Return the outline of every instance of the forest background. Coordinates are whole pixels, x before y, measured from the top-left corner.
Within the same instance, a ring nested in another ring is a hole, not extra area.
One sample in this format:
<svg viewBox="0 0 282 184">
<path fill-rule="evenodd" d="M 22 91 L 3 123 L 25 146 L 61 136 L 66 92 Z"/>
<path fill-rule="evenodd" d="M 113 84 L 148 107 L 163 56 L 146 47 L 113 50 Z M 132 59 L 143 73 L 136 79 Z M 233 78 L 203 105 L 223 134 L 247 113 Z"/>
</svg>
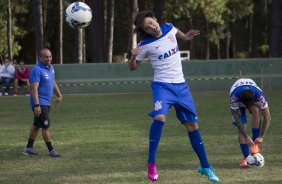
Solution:
<svg viewBox="0 0 282 184">
<path fill-rule="evenodd" d="M 49 47 L 53 54 L 53 63 L 105 63 L 122 62 L 126 61 L 126 56 L 139 40 L 132 34 L 134 17 L 138 11 L 149 9 L 154 11 L 160 23 L 169 22 L 184 32 L 193 29 L 201 30 L 201 35 L 190 42 L 179 41 L 180 50 L 189 50 L 193 60 L 201 59 L 201 60 L 241 58 L 282 57 L 281 32 L 281 16 L 279 12 L 282 8 L 282 1 L 276 0 L 83 0 L 91 7 L 93 14 L 92 22 L 87 28 L 78 30 L 70 28 L 64 20 L 65 9 L 71 3 L 76 1 L 64 0 L 0 0 L 0 56 L 16 61 L 24 60 L 28 64 L 36 64 L 37 53 L 43 47 Z"/>
</svg>

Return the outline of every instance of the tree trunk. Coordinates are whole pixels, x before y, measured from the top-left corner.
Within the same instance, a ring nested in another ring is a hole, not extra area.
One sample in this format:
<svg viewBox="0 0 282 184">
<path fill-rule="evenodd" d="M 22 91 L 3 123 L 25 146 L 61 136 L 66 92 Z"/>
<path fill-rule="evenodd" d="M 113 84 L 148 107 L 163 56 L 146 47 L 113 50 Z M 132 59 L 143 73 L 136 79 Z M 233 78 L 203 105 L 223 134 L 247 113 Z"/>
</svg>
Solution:
<svg viewBox="0 0 282 184">
<path fill-rule="evenodd" d="M 218 41 L 217 48 L 217 58 L 220 59 L 221 59 L 221 52 L 220 41 Z"/>
<path fill-rule="evenodd" d="M 209 60 L 210 56 L 209 40 L 209 39 L 207 35 L 206 40 L 206 60 Z M 206 30 L 208 36 L 209 31 L 209 24 L 207 20 L 206 23 Z"/>
<path fill-rule="evenodd" d="M 108 17 L 107 6 L 107 0 L 102 0 L 102 18 L 101 16 L 102 20 L 101 22 L 102 24 L 102 28 L 100 34 L 100 35 L 102 38 L 101 46 L 102 50 L 101 49 L 102 55 L 102 60 L 103 62 L 107 62 L 107 55 L 106 57 L 107 50 L 106 52 L 107 48 L 107 44 L 106 39 L 107 34 L 104 33 L 107 33 L 107 22 L 108 18 L 106 17 Z"/>
<path fill-rule="evenodd" d="M 282 17 L 281 11 L 282 7 L 282 1 L 280 0 L 272 0 L 271 20 L 270 31 L 270 49 L 269 56 L 272 57 L 282 57 L 282 21 L 281 23 Z"/>
<path fill-rule="evenodd" d="M 59 53 L 58 59 L 59 57 L 59 63 L 62 64 L 63 64 L 63 21 L 64 23 L 63 16 L 64 11 L 63 4 L 63 0 L 59 0 L 59 51 L 58 55 Z"/>
<path fill-rule="evenodd" d="M 112 63 L 113 44 L 113 40 L 114 22 L 114 0 L 108 0 L 108 11 L 107 20 L 108 18 L 107 25 L 107 29 L 106 46 L 107 44 L 106 51 L 106 62 L 111 63 Z"/>
<path fill-rule="evenodd" d="M 247 48 L 248 52 L 248 56 L 251 57 L 252 55 L 253 48 L 252 50 L 253 44 L 253 15 L 252 13 L 249 17 L 248 23 L 249 25 L 249 29 L 248 44 L 248 50 Z"/>
<path fill-rule="evenodd" d="M 83 62 L 83 35 L 84 29 L 77 29 L 77 31 L 75 31 L 77 41 L 76 48 L 76 57 L 77 55 L 76 59 L 75 57 L 76 63 L 80 63 L 81 65 Z"/>
<path fill-rule="evenodd" d="M 100 28 L 101 22 L 101 1 L 99 0 L 92 0 L 88 2 L 88 3 L 92 10 L 92 22 L 90 25 L 91 30 L 92 46 L 92 62 L 96 63 L 101 62 L 101 49 L 100 45 L 102 40 L 101 39 L 100 32 L 101 32 L 99 28 Z"/>
<path fill-rule="evenodd" d="M 42 7 L 41 0 L 33 0 L 33 11 L 35 22 L 36 41 L 36 59 L 39 54 L 40 51 L 43 47 L 43 28 Z"/>
<path fill-rule="evenodd" d="M 228 32 L 226 38 L 226 58 L 229 59 L 230 59 L 230 46 L 231 38 L 231 34 L 232 33 Z"/>
<path fill-rule="evenodd" d="M 138 0 L 129 0 L 129 23 L 130 21 L 129 31 L 128 44 L 127 51 L 128 51 L 127 55 L 127 59 L 129 59 L 131 56 L 131 51 L 132 49 L 137 47 L 137 35 L 133 33 L 135 27 L 134 24 L 134 20 L 136 15 L 138 11 Z"/>
<path fill-rule="evenodd" d="M 11 12 L 11 5 L 10 0 L 8 0 L 7 3 L 8 3 L 7 6 L 7 18 L 8 16 L 7 25 L 7 38 L 8 54 L 8 58 L 11 62 L 13 58 L 12 51 L 12 26 L 11 21 L 12 23 Z"/>
</svg>

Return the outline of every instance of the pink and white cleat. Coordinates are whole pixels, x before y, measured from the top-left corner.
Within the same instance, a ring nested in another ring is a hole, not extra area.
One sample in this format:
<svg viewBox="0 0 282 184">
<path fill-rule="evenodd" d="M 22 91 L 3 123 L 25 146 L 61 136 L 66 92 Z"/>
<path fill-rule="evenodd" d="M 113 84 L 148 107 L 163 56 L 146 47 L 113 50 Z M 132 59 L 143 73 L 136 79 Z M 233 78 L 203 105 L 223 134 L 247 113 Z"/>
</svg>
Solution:
<svg viewBox="0 0 282 184">
<path fill-rule="evenodd" d="M 147 176 L 150 180 L 154 182 L 158 180 L 158 173 L 157 168 L 155 163 L 152 162 L 148 164 L 147 167 Z"/>
</svg>

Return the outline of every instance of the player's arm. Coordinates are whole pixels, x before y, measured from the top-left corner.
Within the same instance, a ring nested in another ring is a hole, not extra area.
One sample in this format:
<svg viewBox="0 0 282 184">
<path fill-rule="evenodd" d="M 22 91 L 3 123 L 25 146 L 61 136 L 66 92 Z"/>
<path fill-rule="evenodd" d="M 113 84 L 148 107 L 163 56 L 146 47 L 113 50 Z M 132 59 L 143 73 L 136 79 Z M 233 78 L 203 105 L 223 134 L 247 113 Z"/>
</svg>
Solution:
<svg viewBox="0 0 282 184">
<path fill-rule="evenodd" d="M 61 103 L 62 99 L 62 95 L 56 82 L 55 80 L 54 85 L 54 92 L 57 97 L 55 100 L 55 107 L 56 107 Z"/>
<path fill-rule="evenodd" d="M 263 122 L 259 135 L 254 142 L 256 143 L 260 143 L 262 142 L 266 132 L 270 124 L 271 120 L 270 111 L 269 113 L 269 109 L 268 107 L 264 109 L 261 112 L 264 119 Z"/>
<path fill-rule="evenodd" d="M 253 146 L 255 145 L 251 138 L 249 137 L 243 124 L 241 121 L 240 116 L 239 109 L 235 110 L 231 110 L 233 111 L 233 115 L 235 120 L 235 124 L 239 131 L 239 132 L 244 138 L 246 142 L 246 144 L 251 145 L 249 146 Z"/>
<path fill-rule="evenodd" d="M 141 49 L 139 48 L 134 48 L 131 53 L 132 55 L 128 63 L 128 66 L 131 71 L 136 70 L 139 66 L 140 62 L 137 62 L 136 57 L 141 54 Z"/>
<path fill-rule="evenodd" d="M 38 92 L 38 88 L 39 84 L 38 82 L 34 82 L 32 83 L 31 84 L 31 94 L 35 105 L 34 108 L 34 114 L 35 116 L 39 116 L 41 113 L 41 108 L 39 103 Z"/>
<path fill-rule="evenodd" d="M 194 37 L 199 35 L 200 33 L 200 31 L 198 30 L 193 30 L 193 29 L 188 31 L 186 34 L 181 31 L 182 30 L 177 29 L 176 37 L 183 40 L 187 41 L 188 40 L 192 40 Z"/>
</svg>

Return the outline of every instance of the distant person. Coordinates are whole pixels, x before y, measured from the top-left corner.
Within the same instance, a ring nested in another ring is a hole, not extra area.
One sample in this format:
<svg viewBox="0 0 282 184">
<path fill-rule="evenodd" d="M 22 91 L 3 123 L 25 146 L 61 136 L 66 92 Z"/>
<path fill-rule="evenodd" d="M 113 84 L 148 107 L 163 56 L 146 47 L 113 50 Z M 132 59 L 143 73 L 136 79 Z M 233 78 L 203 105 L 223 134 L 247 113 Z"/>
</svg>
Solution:
<svg viewBox="0 0 282 184">
<path fill-rule="evenodd" d="M 1 92 L 1 96 L 2 94 L 2 84 L 6 85 L 5 86 L 4 95 L 7 96 L 10 94 L 10 86 L 12 82 L 14 79 L 15 72 L 15 68 L 12 64 L 9 59 L 5 59 L 3 65 L 0 66 L 1 78 L 0 82 Z"/>
<path fill-rule="evenodd" d="M 252 79 L 243 78 L 236 81 L 232 86 L 230 92 L 230 108 L 231 108 L 233 124 L 238 128 L 238 138 L 241 150 L 243 155 L 243 159 L 238 166 L 243 167 L 247 166 L 246 158 L 250 153 L 254 154 L 260 152 L 260 145 L 263 141 L 266 132 L 269 126 L 271 119 L 269 108 L 267 101 L 263 92 Z M 246 109 L 251 113 L 252 138 L 250 138 L 246 131 L 247 118 L 246 113 Z M 261 119 L 261 114 L 263 118 L 262 125 L 260 125 Z"/>
<path fill-rule="evenodd" d="M 52 55 L 50 49 L 45 48 L 40 51 L 38 64 L 32 68 L 30 73 L 31 91 L 30 102 L 34 115 L 34 122 L 32 128 L 31 126 L 28 142 L 25 149 L 21 152 L 25 155 L 36 155 L 38 154 L 33 147 L 34 142 L 37 136 L 38 132 L 41 127 L 42 131 L 42 135 L 48 149 L 50 157 L 59 157 L 60 155 L 52 146 L 50 134 L 49 130 L 50 124 L 49 114 L 51 106 L 51 99 L 54 92 L 57 97 L 55 101 L 55 107 L 61 103 L 62 99 L 62 95 L 57 84 L 55 80 L 55 74 L 53 66 L 51 65 L 52 59 Z"/>
<path fill-rule="evenodd" d="M 29 70 L 25 65 L 23 61 L 22 60 L 19 64 L 19 66 L 16 70 L 16 76 L 14 82 L 14 96 L 17 96 L 18 94 L 18 86 L 23 84 L 26 85 L 27 89 L 26 92 L 26 96 L 29 96 L 30 94 L 30 89 L 29 74 Z"/>
<path fill-rule="evenodd" d="M 156 163 L 156 155 L 159 142 L 161 138 L 162 130 L 166 120 L 166 117 L 171 107 L 174 106 L 178 120 L 183 124 L 187 131 L 187 136 L 189 137 L 192 147 L 197 155 L 200 162 L 198 170 L 201 174 L 205 174 L 212 182 L 219 182 L 219 178 L 215 174 L 207 158 L 202 138 L 198 126 L 198 118 L 196 112 L 195 105 L 187 83 L 186 84 L 182 69 L 182 63 L 177 42 L 177 38 L 184 40 L 191 40 L 201 33 L 197 30 L 191 30 L 185 34 L 169 23 L 159 25 L 153 12 L 146 10 L 138 13 L 134 23 L 136 27 L 135 30 L 141 40 L 139 43 L 138 47 L 132 50 L 132 56 L 128 63 L 129 68 L 131 71 L 137 69 L 146 56 L 154 69 L 154 78 L 151 86 L 153 93 L 153 111 L 149 114 L 153 119 L 149 134 L 149 149 L 148 154 L 147 177 L 152 181 L 158 181 L 158 173 Z"/>
</svg>

